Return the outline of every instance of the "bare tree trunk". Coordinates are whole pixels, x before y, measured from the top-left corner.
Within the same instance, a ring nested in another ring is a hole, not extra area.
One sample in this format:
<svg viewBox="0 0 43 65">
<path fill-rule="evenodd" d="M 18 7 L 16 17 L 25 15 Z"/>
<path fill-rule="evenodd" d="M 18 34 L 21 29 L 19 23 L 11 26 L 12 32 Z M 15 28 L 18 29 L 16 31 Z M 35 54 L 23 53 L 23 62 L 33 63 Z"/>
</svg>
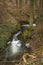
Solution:
<svg viewBox="0 0 43 65">
<path fill-rule="evenodd" d="M 18 9 L 18 0 L 16 0 L 16 6 Z"/>
<path fill-rule="evenodd" d="M 23 0 L 19 0 L 19 7 L 22 8 L 22 4 Z"/>
<path fill-rule="evenodd" d="M 42 5 L 43 3 L 42 2 L 43 0 L 38 0 L 38 14 L 39 20 L 41 18 L 43 6 Z"/>
<path fill-rule="evenodd" d="M 32 27 L 33 21 L 34 11 L 33 13 L 34 9 L 34 0 L 30 0 L 30 24 Z"/>
</svg>

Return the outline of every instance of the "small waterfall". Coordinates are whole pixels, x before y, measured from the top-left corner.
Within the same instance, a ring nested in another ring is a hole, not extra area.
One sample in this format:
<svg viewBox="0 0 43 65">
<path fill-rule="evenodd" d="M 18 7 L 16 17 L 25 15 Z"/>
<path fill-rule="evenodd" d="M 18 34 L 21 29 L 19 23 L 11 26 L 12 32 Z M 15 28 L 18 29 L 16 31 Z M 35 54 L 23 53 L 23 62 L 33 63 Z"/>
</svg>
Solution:
<svg viewBox="0 0 43 65">
<path fill-rule="evenodd" d="M 21 33 L 21 31 L 17 32 L 19 33 L 14 34 L 13 39 L 14 40 L 18 40 L 18 37 Z"/>
<path fill-rule="evenodd" d="M 19 33 L 14 34 L 12 41 L 9 43 L 11 43 L 7 51 L 9 52 L 7 52 L 8 56 L 6 57 L 8 57 L 18 54 L 19 50 L 21 46 L 21 42 L 22 41 L 18 40 L 18 37 L 21 33 L 21 31 L 17 32 Z"/>
<path fill-rule="evenodd" d="M 7 42 L 9 43 L 9 44 L 7 48 L 3 51 L 3 55 L 6 59 L 10 59 L 9 60 L 13 58 L 14 59 L 19 56 L 20 56 L 24 53 L 26 49 L 28 50 L 29 43 L 28 46 L 26 43 L 26 45 L 21 42 L 21 40 L 18 40 L 18 35 L 22 34 L 21 33 L 21 31 L 17 32 L 19 33 L 14 34 L 12 41 Z M 29 49 L 29 51 L 30 51 L 30 50 Z"/>
<path fill-rule="evenodd" d="M 18 54 L 19 50 L 21 46 L 21 42 L 22 41 L 18 40 L 18 37 L 21 33 L 21 31 L 17 32 L 19 33 L 14 34 L 12 41 L 10 41 L 6 44 L 8 44 L 8 46 L 0 55 L 1 55 L 0 59 L 3 57 L 8 58 L 13 56 L 17 54 Z"/>
<path fill-rule="evenodd" d="M 24 26 L 28 27 L 29 25 L 30 24 L 25 24 L 21 26 L 26 27 Z"/>
<path fill-rule="evenodd" d="M 27 24 L 25 24 L 21 26 L 25 27 L 29 27 L 31 25 Z M 34 28 L 36 25 L 37 24 L 33 24 Z"/>
</svg>

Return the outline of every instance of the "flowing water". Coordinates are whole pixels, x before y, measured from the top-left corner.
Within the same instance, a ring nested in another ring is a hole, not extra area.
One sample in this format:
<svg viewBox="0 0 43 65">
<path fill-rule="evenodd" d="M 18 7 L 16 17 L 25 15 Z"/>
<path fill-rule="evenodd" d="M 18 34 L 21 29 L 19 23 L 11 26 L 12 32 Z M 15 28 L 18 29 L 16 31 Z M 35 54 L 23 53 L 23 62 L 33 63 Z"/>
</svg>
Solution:
<svg viewBox="0 0 43 65">
<path fill-rule="evenodd" d="M 29 27 L 31 25 L 27 24 L 25 24 L 21 26 L 25 27 Z M 36 24 L 33 24 L 33 26 L 36 26 Z"/>
<path fill-rule="evenodd" d="M 12 41 L 9 41 L 8 43 L 8 47 L 2 52 L 1 57 L 5 56 L 5 58 L 13 58 L 13 56 L 16 57 L 14 56 L 18 56 L 22 54 L 22 52 L 24 52 L 23 48 L 24 50 L 24 47 L 22 45 L 20 40 L 18 40 L 18 37 L 21 33 L 21 31 L 17 32 L 19 33 L 14 34 Z"/>
<path fill-rule="evenodd" d="M 22 32 L 20 30 L 19 32 L 13 35 L 12 41 L 10 41 L 6 44 L 8 44 L 8 47 L 1 53 L 1 57 L 4 56 L 9 57 L 13 56 L 17 54 L 21 51 L 22 53 L 23 48 L 20 49 L 21 46 L 24 46 L 25 48 L 25 45 L 21 44 L 21 40 L 18 39 L 18 37 Z M 29 24 L 20 25 L 24 28 L 25 27 L 31 26 Z M 36 24 L 33 24 L 33 26 L 36 26 Z"/>
<path fill-rule="evenodd" d="M 8 47 L 1 53 L 0 60 L 2 56 L 2 60 L 4 56 L 6 58 L 4 59 L 14 60 L 14 59 L 22 56 L 26 49 L 28 50 L 26 51 L 30 51 L 30 46 L 28 49 L 29 44 L 23 44 L 23 42 L 22 41 L 18 39 L 18 37 L 21 33 L 21 31 L 17 32 L 19 33 L 14 34 L 12 41 L 9 41 L 8 43 Z"/>
</svg>

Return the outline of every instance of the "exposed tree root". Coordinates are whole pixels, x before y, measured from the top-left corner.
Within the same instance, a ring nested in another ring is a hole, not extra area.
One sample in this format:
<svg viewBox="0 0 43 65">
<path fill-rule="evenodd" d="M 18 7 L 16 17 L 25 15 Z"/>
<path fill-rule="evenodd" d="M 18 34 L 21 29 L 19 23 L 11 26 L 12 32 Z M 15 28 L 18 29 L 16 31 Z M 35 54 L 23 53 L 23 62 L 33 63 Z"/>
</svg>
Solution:
<svg viewBox="0 0 43 65">
<path fill-rule="evenodd" d="M 37 58 L 36 57 L 36 56 L 28 54 L 29 53 L 25 53 L 23 56 L 23 60 L 25 64 L 29 64 L 28 63 L 26 58 L 27 56 L 33 59 Z"/>
</svg>

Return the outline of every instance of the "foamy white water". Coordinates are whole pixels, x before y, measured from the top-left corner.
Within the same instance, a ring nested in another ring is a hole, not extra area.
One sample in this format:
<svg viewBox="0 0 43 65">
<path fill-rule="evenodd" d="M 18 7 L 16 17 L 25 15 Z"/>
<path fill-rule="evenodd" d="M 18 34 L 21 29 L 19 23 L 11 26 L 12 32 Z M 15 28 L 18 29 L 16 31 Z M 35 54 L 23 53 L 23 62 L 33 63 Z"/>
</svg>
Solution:
<svg viewBox="0 0 43 65">
<path fill-rule="evenodd" d="M 21 26 L 26 27 L 31 26 L 28 24 L 26 24 Z M 37 24 L 33 24 L 34 28 L 36 25 Z"/>
<path fill-rule="evenodd" d="M 10 41 L 7 43 L 11 45 L 9 46 L 10 50 L 8 49 L 9 50 L 8 55 L 11 56 L 12 56 L 18 53 L 21 46 L 21 42 L 22 41 L 18 40 L 17 36 L 22 33 L 21 32 L 20 30 L 18 33 L 14 35 L 12 41 L 10 43 Z M 10 55 L 10 53 L 11 53 L 11 54 Z"/>
</svg>

